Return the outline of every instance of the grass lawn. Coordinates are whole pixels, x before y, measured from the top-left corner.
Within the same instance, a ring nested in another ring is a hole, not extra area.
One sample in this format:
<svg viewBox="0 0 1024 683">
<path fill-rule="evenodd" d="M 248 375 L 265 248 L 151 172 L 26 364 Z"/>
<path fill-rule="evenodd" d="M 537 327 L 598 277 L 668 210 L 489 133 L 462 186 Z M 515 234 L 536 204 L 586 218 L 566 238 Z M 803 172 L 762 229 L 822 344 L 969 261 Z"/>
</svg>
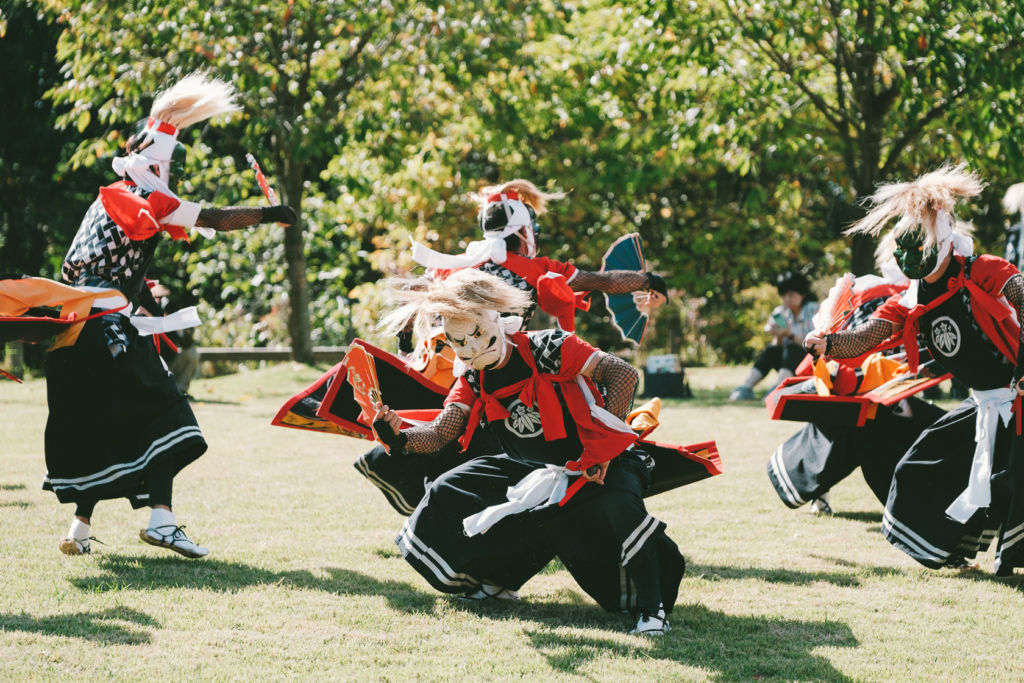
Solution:
<svg viewBox="0 0 1024 683">
<path fill-rule="evenodd" d="M 834 518 L 819 518 L 783 507 L 764 470 L 769 455 L 799 424 L 769 421 L 762 404 L 729 405 L 724 398 L 746 373 L 746 368 L 692 370 L 696 400 L 669 404 L 656 437 L 681 444 L 716 438 L 726 470 L 723 476 L 649 499 L 650 512 L 665 521 L 689 563 L 669 635 L 655 641 L 627 635 L 630 619 L 601 611 L 555 563 L 525 586 L 521 604 L 471 605 L 435 593 L 401 558 L 392 542 L 403 521 L 351 466 L 367 442 L 269 427 L 271 416 L 286 398 L 318 376 L 318 371 L 286 364 L 193 384 L 195 409 L 211 450 L 176 480 L 175 509 L 193 539 L 213 549 L 206 560 L 188 560 L 144 544 L 136 537 L 149 511 L 132 511 L 124 500 L 100 503 L 92 530 L 103 542 L 92 557 L 64 557 L 56 548 L 73 512 L 38 487 L 44 473 L 43 430 L 47 416 L 45 382 L 0 383 L 0 680 L 433 681 L 1024 681 L 1024 577 L 994 580 L 990 554 L 981 558 L 985 571 L 929 571 L 889 545 L 880 535 L 881 507 L 857 473 L 833 491 Z"/>
</svg>

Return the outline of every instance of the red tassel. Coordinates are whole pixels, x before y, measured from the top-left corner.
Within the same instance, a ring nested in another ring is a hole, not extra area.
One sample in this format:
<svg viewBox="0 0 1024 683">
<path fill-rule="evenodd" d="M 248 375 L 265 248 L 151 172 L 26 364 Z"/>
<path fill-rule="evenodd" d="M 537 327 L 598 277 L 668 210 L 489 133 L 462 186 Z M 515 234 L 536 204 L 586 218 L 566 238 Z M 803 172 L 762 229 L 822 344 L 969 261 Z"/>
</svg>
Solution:
<svg viewBox="0 0 1024 683">
<path fill-rule="evenodd" d="M 569 487 L 559 504 L 560 507 L 565 505 L 572 497 L 587 481 L 583 476 L 579 476 L 575 482 Z"/>
</svg>

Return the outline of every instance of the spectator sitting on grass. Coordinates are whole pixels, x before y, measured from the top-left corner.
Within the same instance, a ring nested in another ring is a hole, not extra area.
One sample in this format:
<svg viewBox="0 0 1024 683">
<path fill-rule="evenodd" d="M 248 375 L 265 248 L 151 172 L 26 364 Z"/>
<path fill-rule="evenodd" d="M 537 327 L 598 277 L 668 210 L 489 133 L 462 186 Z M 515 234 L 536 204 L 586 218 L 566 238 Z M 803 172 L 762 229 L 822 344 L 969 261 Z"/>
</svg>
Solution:
<svg viewBox="0 0 1024 683">
<path fill-rule="evenodd" d="M 777 288 L 783 302 L 774 309 L 764 329 L 772 335 L 772 344 L 763 350 L 756 360 L 754 366 L 743 385 L 734 390 L 729 397 L 729 401 L 754 400 L 753 388 L 772 370 L 778 371 L 778 382 L 795 375 L 796 368 L 807 354 L 803 344 L 806 335 L 814 329 L 812 319 L 819 309 L 819 303 L 813 300 L 807 279 L 799 273 L 786 272 L 778 277 Z"/>
</svg>

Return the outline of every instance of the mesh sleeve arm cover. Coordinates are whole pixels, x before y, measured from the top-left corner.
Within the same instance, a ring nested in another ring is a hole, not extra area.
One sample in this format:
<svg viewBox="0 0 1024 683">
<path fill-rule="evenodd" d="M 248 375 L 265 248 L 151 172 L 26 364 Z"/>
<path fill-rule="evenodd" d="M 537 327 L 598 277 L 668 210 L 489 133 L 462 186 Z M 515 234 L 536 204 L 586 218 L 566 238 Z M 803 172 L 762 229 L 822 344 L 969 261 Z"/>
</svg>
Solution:
<svg viewBox="0 0 1024 683">
<path fill-rule="evenodd" d="M 613 294 L 624 294 L 650 288 L 650 279 L 648 273 L 635 271 L 612 271 L 590 272 L 580 270 L 568 285 L 574 291 L 598 291 Z"/>
<path fill-rule="evenodd" d="M 599 361 L 591 376 L 594 382 L 601 384 L 605 387 L 606 394 L 605 399 L 606 409 L 619 418 L 624 420 L 632 409 L 636 389 L 638 381 L 638 374 L 635 368 L 615 356 L 606 354 Z"/>
<path fill-rule="evenodd" d="M 271 207 L 235 207 L 205 208 L 200 211 L 196 225 L 202 227 L 209 227 L 219 231 L 231 231 L 263 223 L 272 222 L 295 223 L 295 212 L 289 207 L 280 205 Z"/>
<path fill-rule="evenodd" d="M 1005 297 L 1016 310 L 1018 321 L 1024 321 L 1024 278 L 1020 275 L 1015 275 L 1008 280 L 1003 289 L 1003 294 Z M 1024 325 L 1022 323 L 1019 344 L 1014 375 L 1014 387 L 1024 374 Z"/>
<path fill-rule="evenodd" d="M 428 424 L 406 430 L 401 433 L 408 438 L 404 448 L 407 452 L 426 454 L 439 452 L 446 446 L 459 438 L 465 433 L 469 418 L 465 410 L 457 405 L 451 404 L 444 408 L 441 414 Z"/>
<path fill-rule="evenodd" d="M 835 358 L 855 358 L 869 351 L 883 342 L 892 335 L 892 323 L 874 317 L 862 327 L 854 331 L 847 331 L 826 335 L 826 355 Z"/>
</svg>

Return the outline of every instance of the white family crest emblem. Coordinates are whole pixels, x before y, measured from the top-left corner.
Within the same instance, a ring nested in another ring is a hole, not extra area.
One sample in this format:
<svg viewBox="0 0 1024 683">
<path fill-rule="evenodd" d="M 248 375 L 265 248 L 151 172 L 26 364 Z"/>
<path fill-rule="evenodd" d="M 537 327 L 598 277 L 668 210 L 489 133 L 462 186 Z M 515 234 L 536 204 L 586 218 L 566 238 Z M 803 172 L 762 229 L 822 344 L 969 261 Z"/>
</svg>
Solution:
<svg viewBox="0 0 1024 683">
<path fill-rule="evenodd" d="M 503 421 L 507 429 L 521 438 L 533 438 L 543 433 L 540 416 L 537 410 L 527 406 L 517 399 L 509 407 L 510 416 Z"/>
<path fill-rule="evenodd" d="M 948 357 L 954 356 L 959 350 L 961 338 L 959 329 L 955 322 L 948 316 L 943 316 L 932 322 L 932 343 L 942 354 Z"/>
</svg>

